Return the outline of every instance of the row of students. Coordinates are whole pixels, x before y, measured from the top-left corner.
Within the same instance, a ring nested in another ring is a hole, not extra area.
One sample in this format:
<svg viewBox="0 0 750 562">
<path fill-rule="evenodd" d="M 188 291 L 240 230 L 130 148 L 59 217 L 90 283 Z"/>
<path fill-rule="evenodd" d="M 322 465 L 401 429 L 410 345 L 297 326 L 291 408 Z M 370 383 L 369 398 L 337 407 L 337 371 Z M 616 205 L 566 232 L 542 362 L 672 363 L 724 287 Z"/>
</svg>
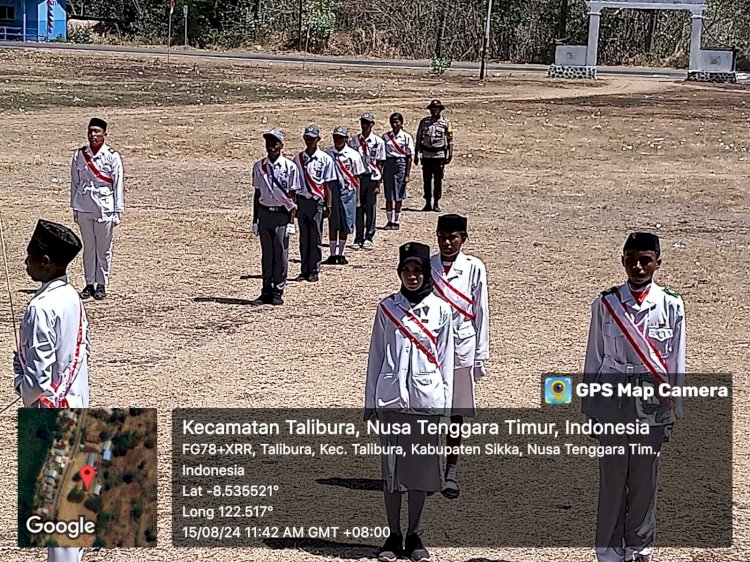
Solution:
<svg viewBox="0 0 750 562">
<path fill-rule="evenodd" d="M 439 445 L 439 436 L 420 434 L 414 419 L 436 420 L 449 413 L 475 414 L 474 384 L 485 374 L 484 362 L 488 357 L 488 312 L 485 269 L 479 260 L 463 254 L 461 248 L 466 238 L 466 220 L 455 215 L 439 219 L 437 233 L 440 253 L 431 257 L 428 245 L 412 242 L 401 246 L 397 271 L 402 284 L 400 290 L 379 302 L 371 335 L 365 391 L 365 419 L 378 418 L 383 424 L 412 422 L 415 428 L 411 435 L 383 435 L 380 441 L 385 445 L 401 445 L 407 452 L 416 438 L 422 444 Z M 632 233 L 626 240 L 621 259 L 628 281 L 601 293 L 593 302 L 584 369 L 584 382 L 620 383 L 646 387 L 664 383 L 672 387 L 685 385 L 685 315 L 683 299 L 676 292 L 656 284 L 652 278 L 661 265 L 660 239 L 651 233 Z M 682 416 L 683 401 L 651 396 L 641 398 L 636 393 L 628 397 L 598 395 L 583 401 L 582 412 L 594 422 L 648 423 L 649 435 L 597 435 L 601 446 L 620 446 L 625 453 L 601 456 L 595 551 L 599 562 L 652 562 L 655 533 L 657 481 L 662 444 L 669 440 L 674 423 Z M 458 497 L 455 457 L 449 458 L 444 474 L 440 456 L 383 454 L 382 467 L 386 513 L 390 534 L 377 556 L 381 562 L 394 562 L 403 555 L 413 562 L 428 562 L 432 558 L 422 542 L 424 511 L 428 495 L 439 490 L 448 498 Z M 408 494 L 408 526 L 405 538 L 400 525 L 401 495 Z M 634 453 L 632 444 L 650 445 Z M 453 422 L 462 423 L 462 417 L 451 417 Z"/>
<path fill-rule="evenodd" d="M 373 249 L 376 229 L 377 197 L 384 182 L 389 221 L 385 229 L 397 229 L 400 222 L 400 206 L 405 196 L 405 187 L 414 150 L 413 139 L 401 127 L 403 120 L 399 113 L 391 116 L 392 130 L 381 138 L 372 132 L 375 116 L 367 111 L 360 118 L 361 132 L 351 137 L 346 126 L 338 125 L 332 131 L 332 147 L 320 150 L 321 132 L 317 124 L 310 124 L 303 131 L 305 149 L 294 155 L 283 155 L 285 137 L 277 128 L 264 134 L 267 156 L 254 163 L 252 178 L 254 192 L 252 233 L 260 238 L 261 245 L 263 282 L 261 294 L 254 303 L 281 305 L 287 281 L 289 238 L 299 228 L 299 247 L 301 270 L 296 281 L 318 282 L 322 265 L 344 265 L 348 263 L 345 253 L 349 236 L 355 233 L 354 246 L 360 249 Z M 322 254 L 324 218 L 328 220 L 329 257 L 323 262 Z M 392 209 L 395 204 L 399 212 L 394 215 Z"/>
</svg>

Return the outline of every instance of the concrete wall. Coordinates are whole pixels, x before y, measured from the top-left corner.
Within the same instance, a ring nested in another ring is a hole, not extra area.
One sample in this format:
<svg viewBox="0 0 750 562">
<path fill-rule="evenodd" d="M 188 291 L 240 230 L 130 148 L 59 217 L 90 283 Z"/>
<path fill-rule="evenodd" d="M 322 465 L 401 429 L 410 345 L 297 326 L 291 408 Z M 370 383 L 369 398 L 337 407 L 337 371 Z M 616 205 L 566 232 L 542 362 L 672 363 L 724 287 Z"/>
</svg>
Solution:
<svg viewBox="0 0 750 562">
<path fill-rule="evenodd" d="M 555 52 L 555 64 L 561 66 L 586 66 L 587 50 L 587 46 L 583 45 L 557 45 Z"/>
<path fill-rule="evenodd" d="M 733 51 L 723 50 L 705 50 L 701 49 L 699 55 L 699 71 L 720 72 L 732 72 Z"/>
</svg>

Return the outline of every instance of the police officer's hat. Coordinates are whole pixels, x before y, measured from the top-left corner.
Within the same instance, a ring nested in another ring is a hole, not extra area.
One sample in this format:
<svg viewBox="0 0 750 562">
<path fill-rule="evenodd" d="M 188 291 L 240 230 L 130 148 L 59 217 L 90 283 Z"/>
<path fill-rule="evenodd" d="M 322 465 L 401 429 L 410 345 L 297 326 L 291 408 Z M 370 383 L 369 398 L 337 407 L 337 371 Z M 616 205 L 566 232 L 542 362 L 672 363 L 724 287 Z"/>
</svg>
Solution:
<svg viewBox="0 0 750 562">
<path fill-rule="evenodd" d="M 447 214 L 439 217 L 437 223 L 437 231 L 450 233 L 459 232 L 467 232 L 467 218 L 456 214 Z"/>
<path fill-rule="evenodd" d="M 360 121 L 364 121 L 372 123 L 375 123 L 375 117 L 373 113 L 369 112 L 366 112 L 361 115 Z"/>
<path fill-rule="evenodd" d="M 320 138 L 320 131 L 319 127 L 315 124 L 310 124 L 304 129 L 303 137 Z"/>
<path fill-rule="evenodd" d="M 29 249 L 34 248 L 62 266 L 68 265 L 72 261 L 82 248 L 82 243 L 78 236 L 70 229 L 64 225 L 41 219 L 40 219 L 37 224 L 29 245 Z"/>
<path fill-rule="evenodd" d="M 651 233 L 643 232 L 634 232 L 629 235 L 623 247 L 623 253 L 627 251 L 653 251 L 657 254 L 660 254 L 660 242 L 658 236 Z"/>
<path fill-rule="evenodd" d="M 441 101 L 436 99 L 431 101 L 430 105 L 427 106 L 427 109 L 437 108 L 441 110 L 445 110 L 445 106 L 441 103 Z"/>
<path fill-rule="evenodd" d="M 265 140 L 273 139 L 277 140 L 283 144 L 284 144 L 284 137 L 281 131 L 277 129 L 274 129 L 262 135 Z"/>
<path fill-rule="evenodd" d="M 416 242 L 410 242 L 401 246 L 399 250 L 399 270 L 408 260 L 416 260 L 422 263 L 426 261 L 429 262 L 430 258 L 430 249 L 428 245 Z"/>
<path fill-rule="evenodd" d="M 344 137 L 348 138 L 349 134 L 348 133 L 348 128 L 342 125 L 337 125 L 333 130 L 332 134 L 335 138 L 335 136 Z"/>
</svg>

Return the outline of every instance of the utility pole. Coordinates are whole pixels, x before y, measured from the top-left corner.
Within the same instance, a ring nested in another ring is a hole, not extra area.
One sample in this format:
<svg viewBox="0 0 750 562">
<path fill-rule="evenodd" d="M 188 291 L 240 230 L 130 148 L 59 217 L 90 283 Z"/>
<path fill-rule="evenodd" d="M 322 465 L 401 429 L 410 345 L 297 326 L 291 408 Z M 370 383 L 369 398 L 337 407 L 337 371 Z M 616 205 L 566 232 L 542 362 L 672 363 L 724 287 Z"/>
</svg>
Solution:
<svg viewBox="0 0 750 562">
<path fill-rule="evenodd" d="M 188 45 L 188 5 L 184 3 L 183 7 L 184 25 L 184 46 L 187 47 Z"/>
<path fill-rule="evenodd" d="M 302 51 L 302 38 L 303 20 L 304 0 L 299 0 L 299 8 L 298 31 L 298 51 Z"/>
<path fill-rule="evenodd" d="M 436 59 L 440 59 L 442 56 L 442 45 L 446 27 L 448 14 L 448 5 L 446 2 L 442 2 L 442 11 L 440 27 L 439 26 L 434 56 Z"/>
<path fill-rule="evenodd" d="M 493 4 L 493 0 L 488 0 L 488 6 L 487 15 L 485 23 L 485 32 L 482 49 L 480 71 L 480 81 L 483 81 L 485 77 L 486 56 L 490 39 L 491 23 L 491 17 Z"/>
</svg>

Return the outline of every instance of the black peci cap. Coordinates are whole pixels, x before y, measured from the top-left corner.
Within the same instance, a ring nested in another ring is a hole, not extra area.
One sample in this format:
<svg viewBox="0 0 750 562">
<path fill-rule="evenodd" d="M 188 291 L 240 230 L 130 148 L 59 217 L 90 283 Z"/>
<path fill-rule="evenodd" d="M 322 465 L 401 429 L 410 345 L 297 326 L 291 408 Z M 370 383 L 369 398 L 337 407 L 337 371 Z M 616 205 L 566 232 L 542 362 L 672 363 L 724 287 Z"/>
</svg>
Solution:
<svg viewBox="0 0 750 562">
<path fill-rule="evenodd" d="M 467 232 L 467 218 L 456 214 L 447 214 L 439 217 L 437 224 L 437 231 L 452 233 L 453 232 Z"/>
<path fill-rule="evenodd" d="M 630 251 L 653 251 L 659 254 L 660 252 L 660 242 L 658 236 L 650 233 L 642 232 L 634 232 L 629 235 L 623 247 L 623 252 Z"/>
<path fill-rule="evenodd" d="M 54 261 L 61 265 L 66 265 L 70 263 L 80 251 L 82 247 L 81 241 L 75 233 L 66 226 L 46 220 L 40 219 L 33 234 L 29 247 L 34 246 L 47 255 Z"/>
</svg>

